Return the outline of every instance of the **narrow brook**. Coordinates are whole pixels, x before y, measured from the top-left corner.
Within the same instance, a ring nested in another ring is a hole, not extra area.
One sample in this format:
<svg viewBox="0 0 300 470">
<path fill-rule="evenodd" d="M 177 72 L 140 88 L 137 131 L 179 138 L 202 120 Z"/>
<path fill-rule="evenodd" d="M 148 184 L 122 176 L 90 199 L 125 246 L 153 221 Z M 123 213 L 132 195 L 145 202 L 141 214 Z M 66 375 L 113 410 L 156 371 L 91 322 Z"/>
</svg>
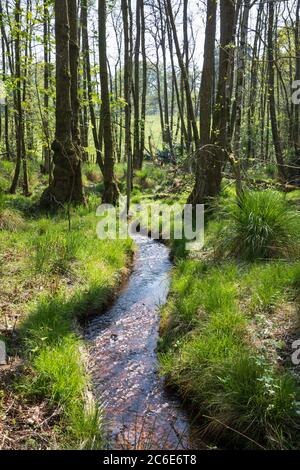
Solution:
<svg viewBox="0 0 300 470">
<path fill-rule="evenodd" d="M 138 235 L 135 240 L 139 250 L 133 271 L 126 287 L 120 294 L 115 304 L 106 313 L 91 320 L 86 328 L 86 337 L 91 343 L 92 372 L 96 396 L 105 411 L 105 425 L 111 449 L 195 449 L 191 436 L 193 433 L 189 424 L 189 418 L 176 399 L 166 391 L 163 380 L 158 373 L 158 363 L 156 351 L 158 339 L 159 319 L 159 307 L 165 303 L 169 292 L 171 263 L 168 248 L 162 244 Z"/>
</svg>

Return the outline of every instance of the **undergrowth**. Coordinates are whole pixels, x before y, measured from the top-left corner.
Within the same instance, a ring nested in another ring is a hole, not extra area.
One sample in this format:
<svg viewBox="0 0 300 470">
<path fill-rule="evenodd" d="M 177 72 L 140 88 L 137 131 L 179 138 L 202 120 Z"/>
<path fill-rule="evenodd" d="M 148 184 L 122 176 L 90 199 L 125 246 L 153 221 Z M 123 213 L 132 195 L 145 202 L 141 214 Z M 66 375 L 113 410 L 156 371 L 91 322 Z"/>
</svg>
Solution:
<svg viewBox="0 0 300 470">
<path fill-rule="evenodd" d="M 294 209 L 287 201 L 285 197 L 278 192 L 269 190 L 267 191 L 256 191 L 246 192 L 241 198 L 229 202 L 222 211 L 224 224 L 219 243 L 218 251 L 223 254 L 252 261 L 258 259 L 283 258 L 291 258 L 300 255 L 300 219 L 299 212 Z"/>
<path fill-rule="evenodd" d="M 132 248 L 131 241 L 102 241 L 97 238 L 96 231 L 97 219 L 95 213 L 96 206 L 90 200 L 90 207 L 84 208 L 72 209 L 71 230 L 63 212 L 53 217 L 41 216 L 29 220 L 23 215 L 24 225 L 21 230 L 14 230 L 8 238 L 8 226 L 0 231 L 1 253 L 7 261 L 7 269 L 2 271 L 4 295 L 15 292 L 15 305 L 11 306 L 12 311 L 23 309 L 23 313 L 18 319 L 18 331 L 21 342 L 19 352 L 24 358 L 27 364 L 26 373 L 15 382 L 16 391 L 27 400 L 47 400 L 50 409 L 58 410 L 59 419 L 56 425 L 60 446 L 65 448 L 80 449 L 92 449 L 101 448 L 103 444 L 99 406 L 91 400 L 88 391 L 90 380 L 85 367 L 85 348 L 84 343 L 76 332 L 76 319 L 83 318 L 101 311 L 112 296 L 119 283 Z M 23 286 L 18 299 L 17 290 L 19 285 Z M 24 284 L 28 290 L 24 301 Z M 5 321 L 11 324 L 13 320 L 9 316 Z M 5 205 L 12 204 L 10 199 Z"/>
<path fill-rule="evenodd" d="M 224 225 L 223 210 L 208 221 L 206 229 L 206 251 L 212 255 L 192 259 L 180 249 L 173 275 L 169 301 L 162 311 L 160 350 L 161 371 L 167 378 L 169 383 L 176 386 L 183 399 L 191 403 L 196 416 L 201 417 L 203 436 L 222 446 L 241 448 L 268 448 L 272 449 L 297 448 L 299 443 L 300 410 L 299 405 L 299 385 L 288 371 L 270 357 L 277 357 L 274 341 L 275 355 L 268 354 L 265 343 L 255 325 L 256 318 L 261 314 L 270 325 L 276 321 L 276 313 L 285 303 L 298 302 L 300 263 L 291 259 L 289 254 L 297 248 L 297 235 L 293 229 L 298 216 L 286 203 L 280 195 L 261 193 L 248 194 L 244 209 L 236 204 L 231 195 L 222 198 L 228 208 L 225 228 L 228 251 L 225 256 L 219 250 L 220 237 L 224 237 Z M 280 228 L 281 239 L 276 244 L 271 231 Z M 273 261 L 260 259 L 272 256 L 276 257 Z M 284 223 L 284 214 L 288 214 L 288 220 Z M 286 258 L 277 260 L 279 253 Z M 251 205 L 253 217 L 249 217 Z"/>
</svg>

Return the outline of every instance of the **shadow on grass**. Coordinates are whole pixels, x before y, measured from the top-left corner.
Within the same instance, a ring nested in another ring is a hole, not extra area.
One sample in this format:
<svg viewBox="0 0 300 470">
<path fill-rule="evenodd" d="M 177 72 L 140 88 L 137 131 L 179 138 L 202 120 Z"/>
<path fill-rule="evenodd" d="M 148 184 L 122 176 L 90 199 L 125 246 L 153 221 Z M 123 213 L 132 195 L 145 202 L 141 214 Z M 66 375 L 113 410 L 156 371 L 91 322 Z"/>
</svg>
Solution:
<svg viewBox="0 0 300 470">
<path fill-rule="evenodd" d="M 17 387 L 26 397 L 46 399 L 52 407 L 61 408 L 61 427 L 64 431 L 63 436 L 63 446 L 69 448 L 100 449 L 103 445 L 101 426 L 101 418 L 98 405 L 88 398 L 87 391 L 89 383 L 89 379 L 84 366 L 84 348 L 83 342 L 74 332 L 74 323 L 76 319 L 83 319 L 90 315 L 102 311 L 113 295 L 113 289 L 103 286 L 91 286 L 89 290 L 85 292 L 77 290 L 68 300 L 64 292 L 44 296 L 35 306 L 27 318 L 20 327 L 19 331 L 23 346 L 24 355 L 30 360 L 31 372 L 18 381 Z"/>
</svg>

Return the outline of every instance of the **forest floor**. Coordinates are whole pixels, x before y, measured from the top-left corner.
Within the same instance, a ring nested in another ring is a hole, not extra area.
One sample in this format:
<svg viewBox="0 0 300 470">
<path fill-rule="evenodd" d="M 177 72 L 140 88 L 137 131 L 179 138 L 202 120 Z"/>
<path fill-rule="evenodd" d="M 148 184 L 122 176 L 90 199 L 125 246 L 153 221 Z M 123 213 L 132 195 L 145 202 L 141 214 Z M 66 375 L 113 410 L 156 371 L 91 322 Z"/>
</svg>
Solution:
<svg viewBox="0 0 300 470">
<path fill-rule="evenodd" d="M 191 408 L 203 439 L 215 445 L 228 448 L 273 449 L 299 448 L 300 420 L 300 365 L 292 362 L 292 355 L 297 356 L 293 342 L 300 339 L 300 226 L 299 222 L 300 190 L 292 187 L 282 188 L 270 174 L 270 168 L 258 168 L 250 171 L 244 184 L 251 201 L 258 204 L 249 210 L 249 222 L 244 239 L 250 238 L 252 214 L 257 215 L 258 226 L 265 217 L 271 228 L 276 218 L 274 246 L 280 243 L 281 229 L 289 225 L 289 220 L 294 220 L 295 224 L 283 245 L 282 255 L 249 259 L 244 259 L 242 243 L 237 245 L 237 254 L 228 254 L 222 245 L 236 222 L 229 210 L 236 204 L 235 183 L 229 178 L 224 180 L 222 193 L 213 213 L 206 220 L 204 249 L 199 253 L 185 252 L 185 241 L 171 241 L 171 248 L 174 260 L 169 300 L 162 312 L 159 352 L 161 364 L 161 373 L 167 377 L 168 384 L 176 388 L 184 403 Z M 136 178 L 134 202 L 157 200 L 166 204 L 185 203 L 192 188 L 191 178 L 179 171 L 146 167 Z M 282 213 L 277 215 L 276 206 L 282 206 Z M 253 239 L 263 237 L 263 233 L 254 234 Z M 295 244 L 295 250 L 289 251 L 289 245 Z"/>
<path fill-rule="evenodd" d="M 1 368 L 0 407 L 0 449 L 99 448 L 103 446 L 99 413 L 90 393 L 90 377 L 86 374 L 85 362 L 87 358 L 76 319 L 101 311 L 110 301 L 127 272 L 133 248 L 131 241 L 99 241 L 96 236 L 96 210 L 102 190 L 102 181 L 94 165 L 85 165 L 84 179 L 88 195 L 88 208 L 72 209 L 71 230 L 65 213 L 47 216 L 38 211 L 36 204 L 46 182 L 35 168 L 31 168 L 32 198 L 4 194 L 11 172 L 10 163 L 1 161 L 0 194 L 0 267 L 1 271 L 0 334 L 7 343 L 10 362 L 7 367 Z M 175 385 L 184 402 L 191 406 L 204 437 L 223 446 L 243 448 L 287 448 L 296 446 L 295 441 L 299 436 L 299 368 L 291 363 L 292 342 L 300 337 L 299 312 L 300 264 L 298 259 L 289 258 L 254 262 L 222 257 L 217 248 L 224 225 L 224 212 L 217 209 L 206 225 L 206 244 L 201 254 L 190 254 L 184 251 L 184 242 L 171 242 L 175 265 L 172 276 L 171 295 L 162 313 L 160 349 L 161 370 L 171 385 Z M 133 202 L 158 200 L 168 204 L 185 202 L 194 182 L 177 169 L 147 164 L 134 178 Z M 225 180 L 219 206 L 225 209 L 235 200 L 234 182 Z M 283 195 L 288 205 L 296 211 L 300 208 L 300 190 Z M 272 188 L 272 180 L 257 174 L 251 176 L 264 188 Z M 124 167 L 118 166 L 118 175 L 121 185 L 124 180 Z"/>
<path fill-rule="evenodd" d="M 0 369 L 0 449 L 102 448 L 101 417 L 90 392 L 90 378 L 86 372 L 85 362 L 87 357 L 77 320 L 101 311 L 110 303 L 122 281 L 127 274 L 133 248 L 131 241 L 99 241 L 96 234 L 96 208 L 101 199 L 91 194 L 88 199 L 88 208 L 72 209 L 71 231 L 65 213 L 49 216 L 38 212 L 36 203 L 40 190 L 38 186 L 31 199 L 15 196 L 1 195 L 0 228 L 0 260 L 1 272 L 0 333 L 8 347 L 9 365 Z"/>
<path fill-rule="evenodd" d="M 300 298 L 299 225 L 297 239 L 297 255 L 251 260 L 243 259 L 241 245 L 236 256 L 226 256 L 222 244 L 224 235 L 235 221 L 230 219 L 225 209 L 234 203 L 235 193 L 231 185 L 224 189 L 215 213 L 207 221 L 205 231 L 205 248 L 200 254 L 185 253 L 178 242 L 173 242 L 175 260 L 169 300 L 162 313 L 160 351 L 161 371 L 168 379 L 169 384 L 176 387 L 183 400 L 193 411 L 203 438 L 223 448 L 276 449 L 299 448 L 300 420 L 300 369 L 298 364 L 292 362 L 293 342 L 300 339 Z M 281 200 L 299 219 L 300 197 L 299 189 L 282 196 L 275 188 L 273 192 L 265 191 L 259 195 Z"/>
</svg>

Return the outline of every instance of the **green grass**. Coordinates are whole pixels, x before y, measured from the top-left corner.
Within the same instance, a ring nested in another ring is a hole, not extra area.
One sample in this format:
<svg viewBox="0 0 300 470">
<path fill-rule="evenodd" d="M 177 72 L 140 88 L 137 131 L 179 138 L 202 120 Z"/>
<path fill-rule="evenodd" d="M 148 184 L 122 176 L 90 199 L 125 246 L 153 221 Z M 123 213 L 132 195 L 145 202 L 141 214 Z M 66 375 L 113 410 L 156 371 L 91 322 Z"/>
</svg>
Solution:
<svg viewBox="0 0 300 470">
<path fill-rule="evenodd" d="M 248 448 L 257 447 L 253 441 L 270 448 L 285 448 L 291 444 L 297 420 L 297 398 L 298 390 L 292 378 L 267 361 L 261 351 L 252 343 L 251 330 L 251 312 L 275 305 L 276 301 L 282 300 L 282 295 L 292 284 L 299 270 L 299 265 L 287 267 L 284 263 L 271 265 L 238 268 L 233 264 L 223 264 L 217 268 L 198 261 L 187 260 L 180 262 L 176 268 L 172 284 L 172 294 L 168 304 L 163 311 L 162 325 L 161 356 L 162 372 L 168 376 L 170 382 L 177 386 L 182 396 L 192 402 L 196 410 L 212 417 L 205 431 L 211 431 L 215 440 L 227 433 L 227 443 Z M 245 299 L 245 285 L 249 289 L 251 301 L 248 310 L 241 310 L 240 301 Z M 269 295 L 268 290 L 272 276 L 275 284 Z M 235 431 L 228 432 L 228 426 Z"/>
<path fill-rule="evenodd" d="M 101 419 L 96 403 L 87 410 L 85 405 L 86 395 L 89 379 L 84 367 L 82 354 L 85 346 L 73 331 L 73 324 L 76 304 L 72 300 L 66 301 L 62 293 L 53 297 L 47 296 L 39 301 L 21 327 L 21 333 L 23 338 L 26 355 L 30 361 L 32 372 L 24 377 L 16 388 L 24 395 L 31 398 L 35 397 L 49 400 L 50 407 L 61 409 L 61 421 L 60 426 L 63 430 L 61 442 L 63 447 L 74 448 L 84 448 L 88 449 L 101 448 L 102 443 L 101 424 Z"/>
<path fill-rule="evenodd" d="M 13 175 L 14 166 L 13 162 L 10 162 L 6 160 L 0 160 L 0 193 L 1 193 L 9 189 L 9 184 L 12 173 Z"/>
<path fill-rule="evenodd" d="M 236 200 L 227 205 L 223 215 L 225 220 L 224 229 L 221 233 L 219 251 L 226 255 L 248 260 L 293 257 L 299 255 L 300 239 L 300 217 L 298 212 L 292 208 L 281 194 L 278 192 L 270 191 L 258 191 L 246 192 L 240 200 Z"/>
<path fill-rule="evenodd" d="M 277 262 L 276 261 L 266 264 L 256 263 L 249 266 L 242 279 L 240 284 L 245 296 L 249 296 L 249 307 L 251 311 L 255 311 L 260 310 L 264 312 L 270 312 L 280 303 L 293 299 L 294 294 L 294 287 L 299 273 L 300 263 Z"/>
<path fill-rule="evenodd" d="M 239 260 L 234 256 L 229 259 L 213 256 L 197 259 L 188 259 L 188 253 L 180 251 L 172 277 L 171 294 L 167 304 L 162 310 L 160 349 L 161 373 L 166 375 L 169 383 L 176 386 L 183 399 L 191 403 L 196 416 L 205 415 L 205 425 L 201 419 L 204 437 L 229 448 L 261 448 L 280 449 L 298 447 L 299 439 L 300 412 L 299 407 L 300 390 L 292 375 L 277 363 L 277 342 L 266 339 L 257 318 L 262 316 L 269 329 L 276 327 L 276 313 L 283 304 L 297 301 L 299 297 L 300 262 L 287 259 L 248 262 L 255 257 L 251 248 L 248 256 L 238 256 Z M 280 196 L 264 193 L 255 198 L 254 208 L 259 207 L 262 219 L 275 220 L 279 211 L 283 229 L 283 206 L 287 211 L 287 232 L 296 235 L 294 231 L 289 232 L 289 222 L 290 208 Z M 223 212 L 216 212 L 206 225 L 206 249 L 215 249 L 220 239 L 224 225 Z M 235 225 L 235 236 L 229 239 L 236 241 L 238 232 L 240 251 L 248 242 L 249 232 L 238 231 Z M 280 207 L 273 218 L 272 208 L 265 209 L 263 202 L 276 201 Z M 221 195 L 223 205 L 232 207 L 234 195 L 230 193 Z M 241 223 L 230 212 L 225 227 Z M 281 240 L 290 241 L 289 236 L 284 234 Z M 288 246 L 281 253 L 289 254 Z M 294 223 L 295 214 L 292 210 L 291 219 Z M 259 258 L 263 257 L 259 243 Z M 254 230 L 254 241 L 258 231 Z M 251 199 L 249 206 L 254 207 Z"/>
<path fill-rule="evenodd" d="M 7 209 L 1 209 L 0 207 L 0 231 L 15 232 L 16 232 L 23 229 L 21 228 L 24 228 L 24 220 L 22 216 L 16 211 Z"/>
<path fill-rule="evenodd" d="M 162 140 L 162 136 L 160 119 L 159 115 L 148 115 L 146 118 L 145 129 L 146 137 L 151 136 L 153 143 L 156 148 L 162 148 L 163 145 Z M 146 145 L 148 148 L 148 141 Z"/>
<path fill-rule="evenodd" d="M 121 279 L 122 273 L 132 250 L 131 240 L 119 241 L 102 241 L 97 238 L 96 227 L 98 220 L 96 216 L 96 207 L 99 201 L 91 197 L 88 208 L 72 209 L 71 232 L 63 213 L 50 217 L 41 215 L 29 220 L 24 210 L 24 228 L 10 233 L 7 229 L 0 231 L 1 254 L 10 253 L 12 266 L 3 282 L 2 289 L 17 289 L 19 285 L 27 285 L 26 301 L 15 300 L 16 308 L 23 310 L 23 318 L 18 327 L 21 340 L 21 353 L 26 360 L 27 367 L 25 375 L 16 383 L 16 389 L 21 395 L 30 399 L 42 399 L 48 401 L 50 409 L 60 409 L 57 431 L 60 446 L 65 448 L 80 449 L 94 449 L 103 447 L 103 439 L 101 425 L 101 416 L 98 405 L 87 399 L 87 390 L 90 385 L 90 378 L 85 369 L 85 344 L 74 331 L 75 320 L 101 311 L 112 297 Z M 5 206 L 9 206 L 19 198 L 6 197 Z M 20 299 L 24 292 L 21 288 Z"/>
</svg>

